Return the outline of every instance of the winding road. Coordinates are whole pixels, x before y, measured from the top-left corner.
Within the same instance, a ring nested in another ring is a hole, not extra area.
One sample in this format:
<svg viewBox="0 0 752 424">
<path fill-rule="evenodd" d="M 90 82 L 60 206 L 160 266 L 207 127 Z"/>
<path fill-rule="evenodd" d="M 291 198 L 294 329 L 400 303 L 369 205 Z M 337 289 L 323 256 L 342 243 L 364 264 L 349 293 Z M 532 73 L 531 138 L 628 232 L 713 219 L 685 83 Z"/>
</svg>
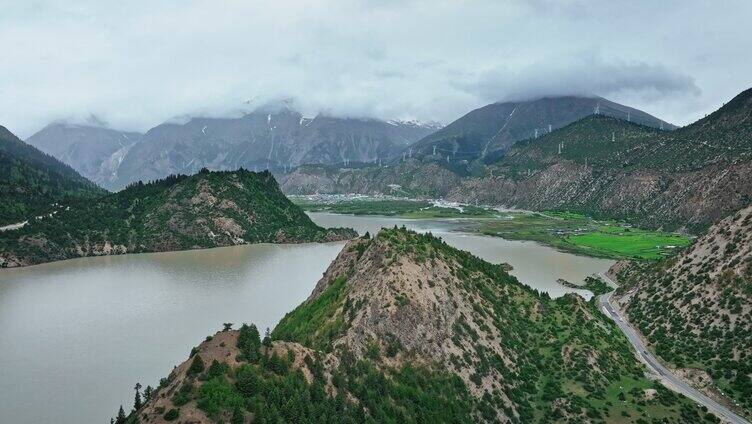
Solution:
<svg viewBox="0 0 752 424">
<path fill-rule="evenodd" d="M 613 319 L 636 350 L 639 356 L 652 372 L 656 374 L 673 389 L 691 399 L 699 404 L 703 405 L 716 415 L 733 424 L 751 424 L 747 420 L 743 418 L 724 406 L 698 391 L 689 384 L 674 374 L 660 363 L 648 350 L 636 331 L 611 303 L 612 292 L 598 296 L 598 301 L 599 305 L 606 315 Z M 614 283 L 609 278 L 602 275 L 608 282 Z"/>
</svg>

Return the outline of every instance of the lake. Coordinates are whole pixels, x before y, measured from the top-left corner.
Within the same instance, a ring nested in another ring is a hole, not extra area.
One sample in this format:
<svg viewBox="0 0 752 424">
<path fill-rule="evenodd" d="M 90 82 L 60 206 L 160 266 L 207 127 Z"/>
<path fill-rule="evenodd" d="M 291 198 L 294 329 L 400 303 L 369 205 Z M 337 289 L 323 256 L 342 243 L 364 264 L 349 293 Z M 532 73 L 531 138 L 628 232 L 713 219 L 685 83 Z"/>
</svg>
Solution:
<svg viewBox="0 0 752 424">
<path fill-rule="evenodd" d="M 174 366 L 186 359 L 191 348 L 221 328 L 223 322 L 256 323 L 261 329 L 274 326 L 279 319 L 305 299 L 344 243 L 284 245 L 259 244 L 193 251 L 84 258 L 17 269 L 0 270 L 0 420 L 10 423 L 108 423 L 121 403 L 127 411 L 132 407 L 135 382 L 155 386 Z M 324 226 L 347 226 L 374 234 L 382 226 L 404 225 L 417 231 L 430 231 L 454 246 L 469 251 L 489 261 L 509 263 L 520 281 L 556 297 L 570 291 L 555 282 L 559 277 L 576 283 L 591 274 L 606 270 L 614 261 L 570 255 L 533 242 L 517 241 L 451 231 L 460 224 L 452 220 L 415 220 L 311 213 L 313 220 Z"/>
</svg>

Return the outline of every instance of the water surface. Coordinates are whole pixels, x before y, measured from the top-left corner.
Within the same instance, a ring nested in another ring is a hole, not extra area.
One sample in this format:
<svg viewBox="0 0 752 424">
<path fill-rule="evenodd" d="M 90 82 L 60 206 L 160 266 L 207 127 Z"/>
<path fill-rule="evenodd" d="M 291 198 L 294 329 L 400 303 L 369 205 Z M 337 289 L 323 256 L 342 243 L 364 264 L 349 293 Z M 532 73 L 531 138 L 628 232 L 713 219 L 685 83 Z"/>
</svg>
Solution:
<svg viewBox="0 0 752 424">
<path fill-rule="evenodd" d="M 255 322 L 260 328 L 273 327 L 282 316 L 305 299 L 342 246 L 342 242 L 323 244 L 284 245 L 252 245 L 193 251 L 78 259 L 18 269 L 0 270 L 0 422 L 15 423 L 107 423 L 122 403 L 127 410 L 132 406 L 134 383 L 155 385 L 172 367 L 185 359 L 191 347 L 222 327 L 223 322 Z M 605 270 L 613 261 L 579 257 L 530 242 L 508 241 L 498 238 L 450 232 L 458 225 L 454 221 L 432 220 L 404 220 L 392 218 L 310 214 L 315 221 L 325 226 L 348 226 L 374 234 L 382 226 L 404 225 L 419 231 L 432 231 L 454 246 L 470 251 L 492 262 L 508 262 L 514 267 L 513 274 L 531 286 L 558 296 L 567 291 L 555 282 L 558 277 L 577 282 L 589 274 Z"/>
</svg>

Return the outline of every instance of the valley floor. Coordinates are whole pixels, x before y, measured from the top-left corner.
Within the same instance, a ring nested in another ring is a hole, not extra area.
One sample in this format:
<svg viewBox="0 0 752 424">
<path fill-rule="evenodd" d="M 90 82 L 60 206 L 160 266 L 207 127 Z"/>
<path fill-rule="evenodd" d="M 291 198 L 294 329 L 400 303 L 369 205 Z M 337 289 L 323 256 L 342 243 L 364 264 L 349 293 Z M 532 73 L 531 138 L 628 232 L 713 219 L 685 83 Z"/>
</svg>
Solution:
<svg viewBox="0 0 752 424">
<path fill-rule="evenodd" d="M 481 206 L 467 205 L 437 200 L 421 200 L 393 197 L 378 197 L 335 195 L 317 196 L 290 196 L 292 201 L 308 211 L 323 211 L 342 214 L 365 215 L 379 215 L 421 219 L 430 218 L 467 218 L 463 231 L 476 232 L 491 236 L 496 236 L 511 240 L 533 240 L 572 253 L 595 257 L 619 259 L 656 260 L 672 254 L 674 250 L 689 245 L 692 239 L 683 234 L 638 229 L 616 221 L 596 220 L 580 214 L 565 212 L 536 212 L 500 209 Z"/>
</svg>

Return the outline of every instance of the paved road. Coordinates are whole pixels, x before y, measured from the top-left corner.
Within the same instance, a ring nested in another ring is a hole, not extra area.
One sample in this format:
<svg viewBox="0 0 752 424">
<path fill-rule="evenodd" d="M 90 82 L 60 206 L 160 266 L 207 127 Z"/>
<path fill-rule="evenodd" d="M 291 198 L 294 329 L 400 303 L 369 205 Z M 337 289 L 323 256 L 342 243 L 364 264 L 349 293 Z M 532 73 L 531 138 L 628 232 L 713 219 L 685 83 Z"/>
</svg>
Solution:
<svg viewBox="0 0 752 424">
<path fill-rule="evenodd" d="M 677 391 L 696 402 L 707 407 L 709 411 L 713 412 L 727 421 L 734 424 L 750 424 L 749 422 L 724 406 L 703 394 L 678 377 L 658 362 L 658 361 L 647 349 L 635 330 L 617 310 L 610 302 L 613 292 L 598 296 L 599 304 L 605 314 L 613 319 L 625 335 L 636 350 L 641 358 L 648 366 L 651 370 L 673 386 Z"/>
</svg>

